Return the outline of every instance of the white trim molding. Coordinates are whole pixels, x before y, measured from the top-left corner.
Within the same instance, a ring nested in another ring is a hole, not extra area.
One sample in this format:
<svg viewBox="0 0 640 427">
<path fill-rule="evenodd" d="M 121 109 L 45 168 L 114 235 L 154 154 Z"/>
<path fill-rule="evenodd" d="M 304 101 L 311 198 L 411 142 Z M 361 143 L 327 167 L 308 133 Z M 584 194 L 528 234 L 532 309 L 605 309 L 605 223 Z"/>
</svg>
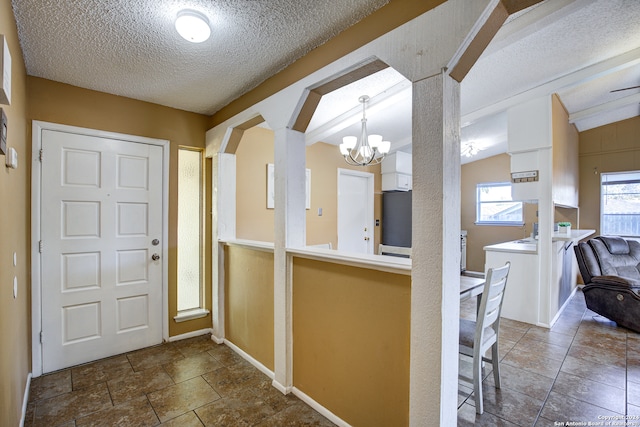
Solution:
<svg viewBox="0 0 640 427">
<path fill-rule="evenodd" d="M 212 329 L 210 328 L 205 328 L 207 329 L 202 329 L 170 337 L 167 341 L 168 342 L 174 342 L 182 340 L 196 337 L 212 333 Z"/>
<path fill-rule="evenodd" d="M 268 377 L 273 380 L 274 376 L 274 372 L 269 369 L 264 365 L 256 359 L 238 347 L 228 340 L 224 338 L 224 344 L 226 345 L 243 358 Z"/>
<path fill-rule="evenodd" d="M 293 387 L 292 390 L 293 394 L 299 398 L 305 403 L 318 412 L 326 418 L 338 426 L 343 427 L 351 427 L 351 425 L 346 422 L 333 413 L 296 387 Z"/>
<path fill-rule="evenodd" d="M 32 377 L 32 373 L 28 373 L 27 379 L 23 396 L 22 409 L 22 413 L 20 423 L 20 427 L 24 427 L 26 419 L 26 414 L 29 398 L 30 386 Z"/>
</svg>

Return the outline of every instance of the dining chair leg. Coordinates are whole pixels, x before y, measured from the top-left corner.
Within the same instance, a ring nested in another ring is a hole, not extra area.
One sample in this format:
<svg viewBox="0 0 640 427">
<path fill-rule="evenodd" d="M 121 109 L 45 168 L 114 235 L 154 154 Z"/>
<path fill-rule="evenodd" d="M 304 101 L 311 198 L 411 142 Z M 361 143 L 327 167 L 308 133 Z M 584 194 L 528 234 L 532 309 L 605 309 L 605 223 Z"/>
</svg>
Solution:
<svg viewBox="0 0 640 427">
<path fill-rule="evenodd" d="M 476 407 L 476 414 L 483 414 L 483 407 L 482 384 L 482 354 L 478 354 L 474 355 L 473 362 L 473 375 L 474 391 Z M 476 353 L 475 349 L 473 353 Z"/>
<path fill-rule="evenodd" d="M 494 380 L 495 384 L 495 388 L 499 389 L 501 388 L 500 373 L 499 359 L 498 350 L 498 341 L 492 347 L 492 361 Z"/>
</svg>

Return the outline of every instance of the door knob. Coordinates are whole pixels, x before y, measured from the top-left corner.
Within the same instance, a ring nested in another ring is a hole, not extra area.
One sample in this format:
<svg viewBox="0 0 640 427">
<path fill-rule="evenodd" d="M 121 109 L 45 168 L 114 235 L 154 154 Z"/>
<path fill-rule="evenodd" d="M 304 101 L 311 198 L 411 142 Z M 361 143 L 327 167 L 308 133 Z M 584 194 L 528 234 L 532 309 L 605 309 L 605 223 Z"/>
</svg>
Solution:
<svg viewBox="0 0 640 427">
<path fill-rule="evenodd" d="M 160 259 L 160 255 L 156 253 L 155 252 L 152 256 L 152 260 L 155 261 L 159 260 Z"/>
</svg>

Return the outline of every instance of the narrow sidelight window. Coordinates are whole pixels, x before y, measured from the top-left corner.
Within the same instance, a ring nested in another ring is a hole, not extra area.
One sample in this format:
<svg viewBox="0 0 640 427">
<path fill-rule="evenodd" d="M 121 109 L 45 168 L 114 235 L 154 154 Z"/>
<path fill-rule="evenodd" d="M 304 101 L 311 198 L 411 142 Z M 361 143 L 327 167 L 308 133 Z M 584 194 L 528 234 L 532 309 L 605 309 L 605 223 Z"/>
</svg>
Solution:
<svg viewBox="0 0 640 427">
<path fill-rule="evenodd" d="M 197 316 L 199 312 L 207 313 L 204 309 L 204 184 L 204 150 L 185 147 L 180 147 L 178 151 L 178 243 L 177 251 L 178 255 L 177 305 L 178 315 L 176 321 L 183 317 L 192 318 Z"/>
</svg>

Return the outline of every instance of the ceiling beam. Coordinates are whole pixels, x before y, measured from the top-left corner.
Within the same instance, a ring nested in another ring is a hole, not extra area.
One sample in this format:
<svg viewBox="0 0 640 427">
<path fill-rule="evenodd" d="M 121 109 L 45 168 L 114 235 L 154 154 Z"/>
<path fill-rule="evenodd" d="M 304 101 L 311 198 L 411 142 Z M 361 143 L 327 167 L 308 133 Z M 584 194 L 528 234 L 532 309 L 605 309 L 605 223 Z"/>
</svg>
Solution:
<svg viewBox="0 0 640 427">
<path fill-rule="evenodd" d="M 569 115 L 569 122 L 572 123 L 589 118 L 604 113 L 622 108 L 634 104 L 640 104 L 640 92 L 632 95 L 621 98 L 579 111 Z"/>
<path fill-rule="evenodd" d="M 525 13 L 506 21 L 489 45 L 483 53 L 483 59 L 492 54 L 503 49 L 508 46 L 537 32 L 542 31 L 547 27 L 581 9 L 588 5 L 596 2 L 598 0 L 555 0 L 551 2 L 545 2 Z"/>
<path fill-rule="evenodd" d="M 352 69 L 333 77 L 310 88 L 298 112 L 295 116 L 295 120 L 292 129 L 300 132 L 305 133 L 309 124 L 322 97 L 327 94 L 389 67 L 386 63 L 376 58 L 372 58 Z"/>
<path fill-rule="evenodd" d="M 479 27 L 472 30 L 473 37 L 464 43 L 463 47 L 461 52 L 456 54 L 450 63 L 454 66 L 448 66 L 452 69 L 449 74 L 456 82 L 461 82 L 488 47 L 509 16 L 534 5 L 541 2 L 543 0 L 500 0 L 488 16 Z"/>
<path fill-rule="evenodd" d="M 362 117 L 362 106 L 357 106 L 347 111 L 328 121 L 314 130 L 307 132 L 305 136 L 306 144 L 309 145 L 322 141 L 327 137 L 331 136 L 344 129 L 360 121 Z M 380 109 L 385 108 L 407 97 L 411 97 L 411 82 L 405 79 L 399 83 L 387 89 L 383 92 L 371 98 L 368 103 L 367 111 L 370 113 Z"/>
<path fill-rule="evenodd" d="M 542 0 L 501 0 L 502 5 L 504 6 L 509 15 L 516 13 L 540 2 Z"/>
<path fill-rule="evenodd" d="M 536 98 L 565 90 L 623 69 L 640 63 L 640 47 L 620 55 L 595 64 L 546 83 L 492 104 L 488 106 L 466 114 L 461 117 L 461 123 L 463 126 L 476 121 L 484 117 L 505 111 L 512 107 L 529 101 Z"/>
<path fill-rule="evenodd" d="M 461 53 L 455 55 L 452 61 L 455 64 L 449 74 L 456 82 L 461 82 L 482 54 L 510 14 L 500 1 L 487 18 L 477 30 L 472 38 L 468 42 Z"/>
</svg>

